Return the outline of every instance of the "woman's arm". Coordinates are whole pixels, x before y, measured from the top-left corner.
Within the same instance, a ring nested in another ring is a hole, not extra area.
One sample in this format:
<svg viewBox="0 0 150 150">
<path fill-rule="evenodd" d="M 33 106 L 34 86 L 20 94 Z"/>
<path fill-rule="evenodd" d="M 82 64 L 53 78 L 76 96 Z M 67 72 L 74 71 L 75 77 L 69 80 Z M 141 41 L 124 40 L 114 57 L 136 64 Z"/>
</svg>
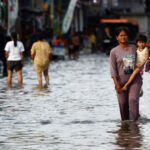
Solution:
<svg viewBox="0 0 150 150">
<path fill-rule="evenodd" d="M 122 92 L 121 87 L 117 79 L 118 75 L 117 67 L 116 56 L 113 50 L 112 52 L 111 50 L 110 55 L 110 59 L 109 57 L 110 65 L 110 70 L 111 76 L 114 82 L 115 88 L 118 93 L 121 93 Z"/>
<path fill-rule="evenodd" d="M 117 79 L 118 78 L 112 77 L 113 80 L 115 85 L 115 88 L 119 95 L 122 91 L 122 88 Z"/>
</svg>

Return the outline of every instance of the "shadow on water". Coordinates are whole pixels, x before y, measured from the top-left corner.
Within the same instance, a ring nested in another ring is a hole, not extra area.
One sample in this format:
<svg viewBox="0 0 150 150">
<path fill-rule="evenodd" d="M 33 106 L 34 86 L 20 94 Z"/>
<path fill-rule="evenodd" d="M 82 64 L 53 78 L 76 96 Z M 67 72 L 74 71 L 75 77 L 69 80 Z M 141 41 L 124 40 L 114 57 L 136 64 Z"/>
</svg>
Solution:
<svg viewBox="0 0 150 150">
<path fill-rule="evenodd" d="M 139 123 L 143 125 L 150 123 L 150 119 L 145 116 L 141 116 L 139 120 Z"/>
<path fill-rule="evenodd" d="M 116 132 L 117 136 L 116 137 L 116 142 L 113 144 L 118 145 L 116 146 L 120 148 L 119 149 L 129 150 L 136 149 L 140 150 L 142 146 L 143 141 L 143 137 L 141 133 L 139 124 L 135 122 L 127 121 L 126 122 L 122 122 L 119 126 L 119 128 Z"/>
<path fill-rule="evenodd" d="M 70 124 L 94 124 L 94 121 L 88 120 L 78 121 L 80 120 L 76 120 L 69 123 Z"/>
<path fill-rule="evenodd" d="M 45 87 L 41 88 L 39 88 L 38 86 L 33 88 L 34 94 L 36 96 L 47 96 L 47 94 L 52 92 L 50 87 L 46 88 Z"/>
</svg>

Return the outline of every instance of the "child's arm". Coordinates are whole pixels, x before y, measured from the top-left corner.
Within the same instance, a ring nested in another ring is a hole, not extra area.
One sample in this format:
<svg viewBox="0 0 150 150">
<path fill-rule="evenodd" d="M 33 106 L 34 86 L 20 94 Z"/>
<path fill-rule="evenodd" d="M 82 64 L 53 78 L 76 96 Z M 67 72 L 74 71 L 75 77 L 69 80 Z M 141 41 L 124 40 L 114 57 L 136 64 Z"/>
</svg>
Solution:
<svg viewBox="0 0 150 150">
<path fill-rule="evenodd" d="M 129 79 L 123 87 L 122 90 L 125 91 L 126 91 L 128 87 L 135 78 L 137 75 L 138 73 L 139 75 L 140 70 L 141 72 L 140 68 L 136 67 L 138 68 L 135 68 L 135 69 L 131 75 Z"/>
<path fill-rule="evenodd" d="M 36 54 L 35 45 L 36 44 L 33 44 L 31 50 L 30 55 L 32 60 L 34 60 Z"/>
<path fill-rule="evenodd" d="M 148 59 L 149 57 L 149 52 L 147 48 L 145 54 L 145 59 L 142 64 L 141 64 L 137 66 L 136 67 L 134 71 L 127 82 L 123 87 L 122 90 L 125 91 L 126 91 L 128 87 L 135 78 L 139 72 L 143 69 L 143 67 Z"/>
</svg>

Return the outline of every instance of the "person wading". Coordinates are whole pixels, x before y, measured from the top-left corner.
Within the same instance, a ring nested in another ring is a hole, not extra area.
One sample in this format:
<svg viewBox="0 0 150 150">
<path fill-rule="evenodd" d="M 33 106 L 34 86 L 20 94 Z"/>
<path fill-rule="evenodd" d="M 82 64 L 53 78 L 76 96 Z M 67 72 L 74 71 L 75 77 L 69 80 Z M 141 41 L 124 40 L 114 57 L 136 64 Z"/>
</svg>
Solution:
<svg viewBox="0 0 150 150">
<path fill-rule="evenodd" d="M 116 30 L 116 38 L 118 42 L 118 45 L 111 50 L 110 55 L 110 67 L 111 75 L 112 79 L 113 79 L 117 94 L 119 105 L 121 117 L 122 121 L 127 120 L 137 121 L 140 115 L 139 114 L 139 100 L 140 92 L 142 84 L 142 78 L 140 74 L 138 74 L 129 86 L 127 90 L 125 91 L 122 90 L 122 88 L 129 79 L 135 68 L 136 60 L 136 47 L 133 45 L 128 44 L 128 38 L 129 32 L 127 28 L 126 28 L 121 27 Z"/>
<path fill-rule="evenodd" d="M 45 42 L 42 35 L 38 35 L 38 41 L 33 43 L 31 50 L 31 58 L 33 59 L 35 71 L 36 71 L 38 80 L 38 87 L 41 89 L 43 87 L 42 80 L 42 74 L 44 74 L 46 85 L 45 83 L 45 87 L 48 87 L 49 83 L 49 77 L 48 73 L 49 67 L 50 59 L 52 52 L 52 50 L 50 46 L 47 42 Z"/>
<path fill-rule="evenodd" d="M 22 63 L 23 59 L 23 57 L 24 47 L 22 42 L 17 40 L 17 34 L 16 32 L 12 32 L 11 34 L 11 38 L 12 40 L 6 43 L 5 49 L 7 61 L 8 74 L 8 78 L 7 81 L 8 87 L 12 87 L 12 80 L 13 70 L 15 70 L 17 74 L 18 82 L 18 87 L 21 88 L 23 83 L 22 69 L 23 65 Z"/>
</svg>

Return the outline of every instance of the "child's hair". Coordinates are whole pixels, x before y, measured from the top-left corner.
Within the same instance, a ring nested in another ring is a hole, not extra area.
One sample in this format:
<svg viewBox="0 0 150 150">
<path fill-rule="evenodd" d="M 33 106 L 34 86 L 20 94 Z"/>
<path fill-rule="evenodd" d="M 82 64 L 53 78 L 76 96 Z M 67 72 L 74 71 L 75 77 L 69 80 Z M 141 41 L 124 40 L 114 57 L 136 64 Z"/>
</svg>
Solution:
<svg viewBox="0 0 150 150">
<path fill-rule="evenodd" d="M 129 34 L 129 29 L 126 27 L 118 27 L 115 31 L 115 36 L 117 36 L 121 33 L 120 32 L 124 31 L 128 36 Z"/>
<path fill-rule="evenodd" d="M 14 42 L 14 45 L 16 48 L 17 44 L 17 33 L 16 32 L 12 32 L 11 35 L 12 38 Z"/>
<path fill-rule="evenodd" d="M 137 36 L 139 37 L 136 38 L 136 43 L 139 41 L 145 42 L 146 44 L 147 40 L 147 37 L 145 35 L 141 34 Z"/>
<path fill-rule="evenodd" d="M 44 37 L 40 32 L 37 36 L 37 40 L 43 40 L 44 38 Z"/>
</svg>

